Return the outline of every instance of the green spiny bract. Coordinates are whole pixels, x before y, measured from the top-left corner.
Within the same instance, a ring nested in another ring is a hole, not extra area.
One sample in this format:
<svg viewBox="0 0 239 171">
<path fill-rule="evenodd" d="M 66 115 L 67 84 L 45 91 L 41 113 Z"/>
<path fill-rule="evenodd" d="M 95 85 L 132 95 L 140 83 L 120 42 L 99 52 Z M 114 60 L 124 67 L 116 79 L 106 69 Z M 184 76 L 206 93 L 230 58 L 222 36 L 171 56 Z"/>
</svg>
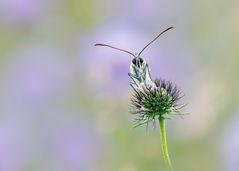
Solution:
<svg viewBox="0 0 239 171">
<path fill-rule="evenodd" d="M 169 114 L 173 113 L 180 114 L 179 109 L 183 106 L 179 106 L 177 103 L 180 98 L 181 98 L 181 94 L 179 90 L 169 81 L 161 80 L 162 79 L 157 79 L 150 84 L 148 84 L 142 83 L 140 86 L 134 89 L 134 93 L 131 100 L 133 109 L 131 112 L 138 115 L 136 119 L 136 126 L 142 125 L 159 118 L 163 118 L 165 119 L 169 118 Z"/>
</svg>

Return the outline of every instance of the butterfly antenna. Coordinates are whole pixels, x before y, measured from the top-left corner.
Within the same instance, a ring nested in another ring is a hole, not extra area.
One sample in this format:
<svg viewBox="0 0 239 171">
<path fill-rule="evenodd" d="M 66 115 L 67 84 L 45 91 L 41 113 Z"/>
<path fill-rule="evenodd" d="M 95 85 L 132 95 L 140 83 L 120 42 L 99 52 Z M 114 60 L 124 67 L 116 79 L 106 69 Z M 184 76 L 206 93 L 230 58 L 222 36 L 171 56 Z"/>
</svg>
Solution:
<svg viewBox="0 0 239 171">
<path fill-rule="evenodd" d="M 133 56 L 134 57 L 136 56 L 132 53 L 126 50 L 115 47 L 105 44 L 95 44 L 95 46 L 103 46 L 115 49 L 120 51 L 125 52 Z"/>
<path fill-rule="evenodd" d="M 161 35 L 169 30 L 174 28 L 175 27 L 170 27 L 168 28 L 163 31 L 156 37 L 143 48 L 140 52 L 138 56 L 140 56 L 143 51 L 151 44 L 161 36 Z"/>
</svg>

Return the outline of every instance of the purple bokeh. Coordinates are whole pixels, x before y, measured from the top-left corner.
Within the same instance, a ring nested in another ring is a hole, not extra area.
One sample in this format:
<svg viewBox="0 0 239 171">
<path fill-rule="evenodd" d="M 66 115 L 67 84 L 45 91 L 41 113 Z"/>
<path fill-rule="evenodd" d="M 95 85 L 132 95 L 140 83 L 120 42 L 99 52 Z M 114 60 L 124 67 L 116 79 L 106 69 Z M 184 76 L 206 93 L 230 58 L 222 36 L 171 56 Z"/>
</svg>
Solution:
<svg viewBox="0 0 239 171">
<path fill-rule="evenodd" d="M 35 46 L 32 42 L 32 45 L 22 46 L 18 48 L 15 52 L 8 56 L 8 61 L 6 65 L 6 69 L 4 72 L 4 85 L 3 83 L 4 88 L 3 92 L 5 96 L 4 103 L 6 103 L 14 105 L 14 108 L 17 112 L 20 108 L 25 109 L 33 108 L 36 112 L 38 109 L 36 108 L 46 105 L 64 95 L 67 86 L 70 86 L 73 79 L 72 69 L 70 67 L 70 63 L 66 62 L 62 56 L 57 50 L 52 47 L 44 46 L 46 45 L 35 44 Z"/>
<path fill-rule="evenodd" d="M 70 61 L 66 60 L 59 49 L 44 44 L 31 42 L 32 43 L 19 46 L 16 50 L 8 55 L 5 67 L 1 74 L 3 82 L 1 85 L 1 92 L 2 96 L 1 101 L 0 147 L 0 171 L 17 171 L 37 168 L 41 166 L 42 170 L 79 170 L 90 171 L 95 169 L 98 162 L 102 147 L 101 144 L 101 137 L 99 137 L 89 113 L 82 112 L 66 105 L 67 101 L 70 97 L 72 92 L 71 88 L 75 82 L 75 71 Z"/>
<path fill-rule="evenodd" d="M 238 171 L 239 169 L 239 138 L 238 134 L 239 130 L 239 119 L 238 110 L 233 117 L 229 120 L 227 128 L 225 129 L 223 133 L 224 133 L 220 143 L 220 148 L 222 163 L 221 162 L 222 170 L 223 171 Z"/>
<path fill-rule="evenodd" d="M 27 162 L 27 159 L 25 158 L 24 149 L 26 150 L 25 139 L 24 141 L 24 136 L 26 136 L 26 131 L 23 124 L 20 122 L 13 118 L 1 118 L 0 129 L 0 170 L 3 171 L 18 171 L 19 169 L 23 169 Z"/>
<path fill-rule="evenodd" d="M 82 118 L 76 122 L 72 120 L 70 121 L 62 120 L 62 125 L 56 125 L 55 130 L 52 135 L 53 143 L 54 157 L 58 163 L 57 167 L 61 166 L 70 170 L 82 170 L 87 171 L 94 170 L 99 164 L 100 159 L 103 148 L 101 138 L 97 134 L 92 124 L 91 120 L 85 118 L 82 115 Z M 83 117 L 85 122 L 83 124 Z"/>
<path fill-rule="evenodd" d="M 47 11 L 45 10 L 50 6 L 53 1 L 51 0 L 0 0 L 0 20 L 3 20 L 4 23 L 11 24 L 26 23 L 33 22 L 37 21 L 35 20 Z"/>
</svg>

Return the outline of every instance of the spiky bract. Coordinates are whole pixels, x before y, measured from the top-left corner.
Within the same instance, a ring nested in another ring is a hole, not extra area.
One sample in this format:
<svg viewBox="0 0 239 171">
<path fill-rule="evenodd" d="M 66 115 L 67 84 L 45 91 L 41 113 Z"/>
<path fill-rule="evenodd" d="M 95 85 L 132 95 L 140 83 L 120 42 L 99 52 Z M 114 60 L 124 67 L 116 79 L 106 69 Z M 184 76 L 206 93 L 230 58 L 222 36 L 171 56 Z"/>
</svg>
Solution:
<svg viewBox="0 0 239 171">
<path fill-rule="evenodd" d="M 151 84 L 146 85 L 145 83 L 141 83 L 140 87 L 135 88 L 133 96 L 131 100 L 132 101 L 133 109 L 131 112 L 138 115 L 136 119 L 136 126 L 142 125 L 159 118 L 163 118 L 165 119 L 169 118 L 169 114 L 178 113 L 180 113 L 179 110 L 182 106 L 179 106 L 177 103 L 180 98 L 181 98 L 181 94 L 179 90 L 178 90 L 176 86 L 173 86 L 172 82 L 159 79 L 154 80 Z"/>
</svg>

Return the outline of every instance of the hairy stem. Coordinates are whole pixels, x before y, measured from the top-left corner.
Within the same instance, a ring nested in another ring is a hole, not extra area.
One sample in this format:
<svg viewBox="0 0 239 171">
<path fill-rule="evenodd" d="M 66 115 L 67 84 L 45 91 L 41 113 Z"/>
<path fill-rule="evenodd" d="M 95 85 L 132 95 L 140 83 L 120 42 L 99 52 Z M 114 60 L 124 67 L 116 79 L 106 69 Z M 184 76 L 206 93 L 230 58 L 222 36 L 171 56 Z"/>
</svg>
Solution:
<svg viewBox="0 0 239 171">
<path fill-rule="evenodd" d="M 168 152 L 167 145 L 166 133 L 165 128 L 165 119 L 163 117 L 159 117 L 159 119 L 160 131 L 161 142 L 162 150 L 165 162 L 172 171 L 173 169 L 170 159 Z"/>
</svg>

